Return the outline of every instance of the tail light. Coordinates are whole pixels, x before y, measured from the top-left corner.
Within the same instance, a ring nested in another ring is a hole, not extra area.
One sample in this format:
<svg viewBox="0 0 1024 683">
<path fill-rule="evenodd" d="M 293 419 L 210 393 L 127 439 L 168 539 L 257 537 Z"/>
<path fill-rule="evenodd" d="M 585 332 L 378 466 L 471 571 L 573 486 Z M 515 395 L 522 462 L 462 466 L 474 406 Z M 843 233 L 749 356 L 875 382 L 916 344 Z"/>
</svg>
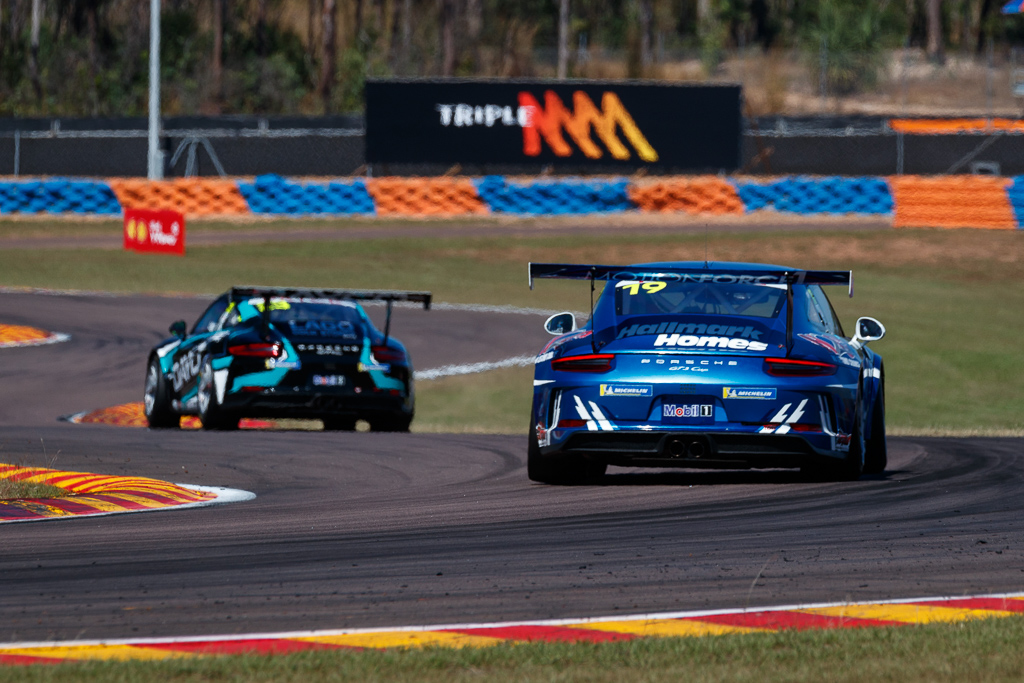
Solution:
<svg viewBox="0 0 1024 683">
<path fill-rule="evenodd" d="M 576 428 L 581 427 L 586 425 L 586 420 L 578 419 L 562 419 L 557 423 L 557 428 L 561 429 L 568 428 Z"/>
<path fill-rule="evenodd" d="M 228 347 L 228 351 L 231 355 L 240 356 L 272 358 L 276 358 L 281 355 L 282 345 L 279 343 L 258 342 L 258 343 L 245 344 Z"/>
<path fill-rule="evenodd" d="M 552 362 L 552 369 L 556 371 L 569 372 L 601 373 L 610 371 L 613 367 L 615 358 L 614 354 L 588 354 L 584 355 L 572 356 L 557 359 Z"/>
<path fill-rule="evenodd" d="M 781 358 L 766 358 L 764 362 L 764 371 L 769 375 L 783 377 L 806 377 L 834 375 L 837 369 L 836 365 L 824 362 Z"/>
<path fill-rule="evenodd" d="M 402 350 L 387 346 L 381 345 L 371 347 L 371 351 L 374 359 L 380 363 L 400 363 L 406 361 L 406 355 Z"/>
</svg>

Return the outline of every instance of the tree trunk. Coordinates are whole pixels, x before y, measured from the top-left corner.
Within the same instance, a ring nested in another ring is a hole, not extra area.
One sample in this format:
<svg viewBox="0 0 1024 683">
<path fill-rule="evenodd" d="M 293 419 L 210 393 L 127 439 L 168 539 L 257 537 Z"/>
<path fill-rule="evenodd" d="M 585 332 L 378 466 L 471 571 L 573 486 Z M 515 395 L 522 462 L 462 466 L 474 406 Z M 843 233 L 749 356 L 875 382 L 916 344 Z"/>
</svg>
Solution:
<svg viewBox="0 0 1024 683">
<path fill-rule="evenodd" d="M 653 62 L 653 54 L 651 42 L 652 31 L 653 13 L 652 0 L 639 0 L 639 14 L 640 50 L 642 74 L 645 77 L 649 76 L 649 70 Z"/>
<path fill-rule="evenodd" d="M 569 0 L 560 0 L 559 5 L 558 36 L 557 78 L 562 79 L 567 78 L 567 73 L 569 57 L 569 51 L 570 13 Z"/>
<path fill-rule="evenodd" d="M 480 44 L 483 26 L 483 5 L 482 0 L 467 0 L 466 7 L 466 18 L 467 38 L 469 43 L 474 69 L 476 75 L 481 75 L 482 66 L 482 53 Z M 562 1 L 567 3 L 567 0 Z"/>
<path fill-rule="evenodd" d="M 262 57 L 266 57 L 268 53 L 268 46 L 266 20 L 267 18 L 267 0 L 257 0 L 256 35 L 256 47 L 258 56 Z"/>
<path fill-rule="evenodd" d="M 442 75 L 448 77 L 454 75 L 456 57 L 455 52 L 455 0 L 440 0 L 440 23 L 441 31 Z"/>
<path fill-rule="evenodd" d="M 323 0 L 322 23 L 322 29 L 321 34 L 323 59 L 321 67 L 320 83 L 318 88 L 323 104 L 324 115 L 330 114 L 331 108 L 331 97 L 334 78 L 335 58 L 335 20 L 336 0 Z"/>
<path fill-rule="evenodd" d="M 926 10 L 927 12 L 927 58 L 933 63 L 940 64 L 944 62 L 944 44 L 942 31 L 941 12 L 941 0 L 927 0 Z"/>
<path fill-rule="evenodd" d="M 41 105 L 43 94 L 39 74 L 38 54 L 39 50 L 39 40 L 41 17 L 41 0 L 32 0 L 30 56 L 29 64 L 30 78 L 38 101 Z"/>
<path fill-rule="evenodd" d="M 401 72 L 405 75 L 411 75 L 411 53 L 412 31 L 412 0 L 403 0 L 401 15 L 401 31 L 400 64 Z"/>
<path fill-rule="evenodd" d="M 213 37 L 213 43 L 211 59 L 211 83 L 215 110 L 219 113 L 223 94 L 223 84 L 222 80 L 223 68 L 223 49 L 224 27 L 225 0 L 213 0 L 212 5 Z"/>
</svg>

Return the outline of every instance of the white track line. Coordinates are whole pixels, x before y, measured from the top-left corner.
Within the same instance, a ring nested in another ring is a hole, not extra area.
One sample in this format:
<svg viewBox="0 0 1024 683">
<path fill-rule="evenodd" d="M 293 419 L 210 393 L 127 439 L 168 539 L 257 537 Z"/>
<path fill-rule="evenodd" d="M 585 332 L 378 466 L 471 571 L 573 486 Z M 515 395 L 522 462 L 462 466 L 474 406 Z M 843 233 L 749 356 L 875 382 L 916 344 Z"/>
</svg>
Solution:
<svg viewBox="0 0 1024 683">
<path fill-rule="evenodd" d="M 500 361 L 455 365 L 448 365 L 437 368 L 415 372 L 414 377 L 417 381 L 438 379 L 445 377 L 478 373 L 496 369 L 512 367 L 525 367 L 535 364 L 536 355 L 522 355 L 508 358 Z"/>
<path fill-rule="evenodd" d="M 926 597 L 852 602 L 829 602 L 735 609 L 704 610 L 594 617 L 566 618 L 545 620 L 444 624 L 356 629 L 318 630 L 199 636 L 131 638 L 127 639 L 13 642 L 0 643 L 0 654 L 9 649 L 106 645 L 141 645 L 167 643 L 224 642 L 247 640 L 310 638 L 360 634 L 501 628 L 524 626 L 563 626 L 576 624 L 694 618 L 730 614 L 742 614 L 756 612 L 773 612 L 870 605 L 887 605 L 975 598 L 1023 598 L 1024 593 L 1003 593 L 995 594 Z"/>
</svg>

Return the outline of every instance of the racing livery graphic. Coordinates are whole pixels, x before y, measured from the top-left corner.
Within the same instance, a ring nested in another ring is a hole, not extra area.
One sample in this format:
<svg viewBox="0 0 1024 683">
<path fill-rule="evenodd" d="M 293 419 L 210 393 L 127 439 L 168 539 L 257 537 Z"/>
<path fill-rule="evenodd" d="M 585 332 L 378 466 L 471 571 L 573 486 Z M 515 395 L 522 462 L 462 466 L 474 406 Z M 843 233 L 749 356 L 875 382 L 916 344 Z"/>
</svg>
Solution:
<svg viewBox="0 0 1024 683">
<path fill-rule="evenodd" d="M 762 264 L 677 262 L 618 266 L 575 264 L 529 264 L 530 287 L 537 278 L 579 279 L 605 283 L 588 322 L 578 331 L 573 313 L 560 313 L 548 319 L 544 328 L 555 336 L 536 359 L 527 473 L 534 481 L 566 484 L 586 482 L 602 476 L 608 466 L 715 468 L 800 468 L 817 476 L 848 478 L 884 471 L 887 463 L 883 359 L 866 345 L 883 337 L 886 329 L 873 318 L 859 318 L 853 336 L 848 338 L 822 286 L 846 284 L 852 297 L 852 274 L 847 271 L 809 271 Z"/>
<path fill-rule="evenodd" d="M 145 381 L 144 410 L 150 428 L 180 428 L 182 415 L 198 415 L 204 429 L 237 429 L 241 418 L 299 418 L 322 419 L 326 430 L 353 430 L 358 419 L 367 420 L 374 431 L 407 431 L 414 416 L 413 365 L 403 344 L 389 335 L 393 302 L 417 302 L 429 309 L 432 294 L 423 292 L 245 287 L 235 287 L 215 300 L 187 333 L 184 320 L 170 325 L 172 337 L 160 343 L 150 353 Z M 388 310 L 384 332 L 377 331 L 358 301 L 385 301 Z"/>
</svg>

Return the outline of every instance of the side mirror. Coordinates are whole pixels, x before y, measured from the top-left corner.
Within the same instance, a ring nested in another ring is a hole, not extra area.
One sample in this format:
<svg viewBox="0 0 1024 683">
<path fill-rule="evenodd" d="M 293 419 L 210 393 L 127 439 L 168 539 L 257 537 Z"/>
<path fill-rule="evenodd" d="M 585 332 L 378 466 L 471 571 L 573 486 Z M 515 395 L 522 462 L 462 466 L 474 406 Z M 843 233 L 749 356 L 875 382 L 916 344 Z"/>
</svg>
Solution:
<svg viewBox="0 0 1024 683">
<path fill-rule="evenodd" d="M 552 335 L 560 335 L 577 330 L 577 326 L 574 314 L 570 312 L 563 312 L 551 316 L 545 321 L 544 326 L 545 331 Z"/>
<path fill-rule="evenodd" d="M 173 335 L 179 338 L 184 339 L 186 335 L 186 323 L 182 319 L 171 324 L 169 328 L 169 332 Z"/>
<path fill-rule="evenodd" d="M 859 347 L 866 343 L 881 340 L 885 335 L 886 331 L 884 327 L 878 320 L 868 317 L 862 317 L 857 320 L 855 333 L 851 341 L 854 346 Z"/>
</svg>

